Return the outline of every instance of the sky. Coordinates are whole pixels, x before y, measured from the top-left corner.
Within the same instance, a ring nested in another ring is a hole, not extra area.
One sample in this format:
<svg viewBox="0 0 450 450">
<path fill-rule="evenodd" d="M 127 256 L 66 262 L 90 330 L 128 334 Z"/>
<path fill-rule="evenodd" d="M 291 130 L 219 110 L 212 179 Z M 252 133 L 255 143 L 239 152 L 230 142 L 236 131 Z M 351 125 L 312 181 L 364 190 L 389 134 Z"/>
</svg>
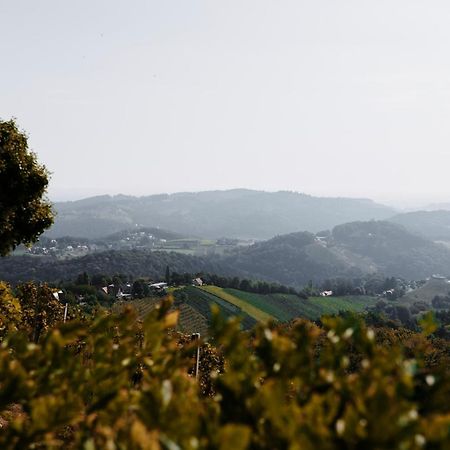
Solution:
<svg viewBox="0 0 450 450">
<path fill-rule="evenodd" d="M 324 196 L 368 197 L 388 203 L 406 204 L 450 200 L 450 1 L 381 0 L 272 0 L 206 1 L 182 0 L 74 0 L 0 0 L 0 120 L 16 117 L 18 125 L 28 133 L 30 146 L 52 174 L 48 195 L 54 200 L 73 199 L 102 194 L 148 195 L 163 192 L 196 191 L 242 187 L 272 191 L 289 190 Z"/>
</svg>

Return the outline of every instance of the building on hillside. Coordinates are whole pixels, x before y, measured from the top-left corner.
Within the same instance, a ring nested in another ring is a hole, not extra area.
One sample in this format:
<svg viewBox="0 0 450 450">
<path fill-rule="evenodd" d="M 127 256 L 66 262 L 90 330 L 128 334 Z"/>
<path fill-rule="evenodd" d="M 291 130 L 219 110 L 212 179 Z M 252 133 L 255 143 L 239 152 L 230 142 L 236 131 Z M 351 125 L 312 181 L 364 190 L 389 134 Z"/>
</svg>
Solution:
<svg viewBox="0 0 450 450">
<path fill-rule="evenodd" d="M 65 294 L 62 290 L 58 290 L 58 291 L 53 292 L 53 295 L 55 299 L 61 302 L 65 302 Z"/>
<path fill-rule="evenodd" d="M 196 278 L 192 280 L 193 287 L 194 286 L 203 286 L 204 283 L 202 279 L 200 278 Z"/>
<path fill-rule="evenodd" d="M 116 296 L 116 299 L 121 300 L 130 300 L 133 298 L 131 293 L 129 293 L 123 292 L 121 288 L 119 288 L 119 290 Z"/>
<path fill-rule="evenodd" d="M 154 283 L 149 285 L 149 288 L 154 292 L 161 292 L 165 290 L 167 288 L 168 284 L 164 282 L 160 282 L 158 283 Z"/>
<path fill-rule="evenodd" d="M 331 296 L 333 295 L 333 291 L 331 290 L 326 290 L 328 291 L 323 291 L 318 294 L 322 297 L 326 297 Z"/>
<path fill-rule="evenodd" d="M 109 284 L 107 287 L 107 294 L 113 296 L 115 296 L 117 292 L 117 290 L 114 284 Z"/>
<path fill-rule="evenodd" d="M 448 278 L 440 274 L 433 274 L 432 277 L 434 279 L 441 280 L 445 280 Z"/>
</svg>

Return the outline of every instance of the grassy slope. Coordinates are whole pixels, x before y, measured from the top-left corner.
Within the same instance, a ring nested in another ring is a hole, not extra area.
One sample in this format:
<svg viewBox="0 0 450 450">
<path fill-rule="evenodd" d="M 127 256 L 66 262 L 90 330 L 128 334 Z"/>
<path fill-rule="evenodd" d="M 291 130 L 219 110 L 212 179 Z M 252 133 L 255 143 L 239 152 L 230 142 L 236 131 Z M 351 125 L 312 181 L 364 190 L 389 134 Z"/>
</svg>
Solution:
<svg viewBox="0 0 450 450">
<path fill-rule="evenodd" d="M 272 319 L 272 315 L 271 315 L 259 308 L 254 306 L 248 301 L 242 299 L 234 295 L 219 287 L 213 286 L 205 286 L 198 289 L 205 291 L 233 304 L 241 309 L 249 315 L 258 321 L 266 321 Z"/>
<path fill-rule="evenodd" d="M 368 306 L 374 306 L 377 301 L 376 297 L 360 296 L 345 296 L 341 297 L 311 297 L 308 301 L 318 306 L 322 312 L 322 314 L 335 314 L 341 311 L 363 312 Z"/>
<path fill-rule="evenodd" d="M 450 288 L 450 284 L 445 280 L 431 279 L 425 284 L 419 288 L 414 290 L 398 300 L 399 303 L 409 304 L 418 301 L 423 301 L 427 303 L 431 304 L 432 299 L 437 295 L 444 296 L 448 295 Z"/>
<path fill-rule="evenodd" d="M 274 318 L 281 321 L 288 321 L 295 317 L 300 315 L 302 310 L 301 303 L 303 300 L 294 295 L 280 294 L 265 295 L 241 291 L 234 289 L 223 289 L 223 291 L 249 304 L 254 307 L 259 309 Z"/>
<path fill-rule="evenodd" d="M 257 320 L 266 320 L 269 318 L 274 318 L 281 321 L 287 321 L 297 317 L 305 317 L 311 319 L 316 319 L 328 314 L 335 314 L 341 311 L 349 311 L 360 312 L 364 311 L 367 306 L 372 306 L 376 303 L 377 299 L 372 297 L 362 296 L 334 297 L 313 297 L 306 300 L 300 298 L 294 295 L 280 294 L 265 295 L 245 292 L 234 289 L 224 289 L 213 286 L 206 286 L 201 288 L 234 304 L 239 307 Z"/>
</svg>

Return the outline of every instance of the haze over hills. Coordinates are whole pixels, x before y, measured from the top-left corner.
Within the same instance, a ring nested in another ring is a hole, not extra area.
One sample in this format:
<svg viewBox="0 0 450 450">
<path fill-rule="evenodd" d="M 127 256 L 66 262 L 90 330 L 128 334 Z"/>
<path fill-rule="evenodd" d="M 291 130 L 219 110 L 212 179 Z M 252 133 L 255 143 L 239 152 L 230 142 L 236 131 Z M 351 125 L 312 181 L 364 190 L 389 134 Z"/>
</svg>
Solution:
<svg viewBox="0 0 450 450">
<path fill-rule="evenodd" d="M 450 211 L 450 202 L 440 202 L 438 203 L 431 203 L 422 208 L 420 208 L 421 210 L 430 211 L 446 210 Z"/>
<path fill-rule="evenodd" d="M 438 210 L 434 211 L 418 211 L 405 213 L 396 215 L 388 220 L 401 225 L 402 225 L 410 231 L 423 236 L 431 240 L 438 241 L 445 241 L 450 242 L 450 210 Z"/>
<path fill-rule="evenodd" d="M 315 232 L 325 229 L 330 229 L 339 224 L 357 220 L 386 219 L 396 213 L 393 209 L 366 199 L 315 197 L 300 193 L 283 191 L 270 192 L 241 189 L 235 189 L 224 191 L 210 191 L 194 193 L 161 194 L 143 197 L 119 196 L 100 196 L 77 201 L 56 203 L 55 207 L 57 214 L 55 225 L 45 233 L 50 237 L 59 237 L 68 235 L 91 238 L 102 237 L 137 225 L 142 226 L 159 227 L 186 235 L 214 238 L 224 237 L 250 239 L 267 239 L 277 235 L 303 230 Z"/>
</svg>

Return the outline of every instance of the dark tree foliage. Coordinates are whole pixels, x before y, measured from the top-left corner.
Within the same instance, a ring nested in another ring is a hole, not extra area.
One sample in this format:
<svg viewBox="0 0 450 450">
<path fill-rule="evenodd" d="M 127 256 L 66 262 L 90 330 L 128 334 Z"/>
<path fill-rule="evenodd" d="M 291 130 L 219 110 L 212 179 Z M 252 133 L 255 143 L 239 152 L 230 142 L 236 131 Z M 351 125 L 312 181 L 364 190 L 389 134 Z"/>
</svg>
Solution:
<svg viewBox="0 0 450 450">
<path fill-rule="evenodd" d="M 288 287 L 277 283 L 269 283 L 265 281 L 244 279 L 241 279 L 237 277 L 230 277 L 207 273 L 208 274 L 199 273 L 195 274 L 191 273 L 186 273 L 180 274 L 174 271 L 171 275 L 171 284 L 177 286 L 191 284 L 193 278 L 200 277 L 207 284 L 211 284 L 220 287 L 238 289 L 246 292 L 250 292 L 262 294 L 273 294 L 277 293 L 297 295 L 302 298 L 306 299 L 309 296 L 303 291 L 298 291 L 292 287 Z"/>
<path fill-rule="evenodd" d="M 165 282 L 169 284 L 170 284 L 171 279 L 170 268 L 169 266 L 166 266 L 165 275 Z"/>
<path fill-rule="evenodd" d="M 45 167 L 39 164 L 35 154 L 28 150 L 27 136 L 19 130 L 14 120 L 0 122 L 0 255 L 4 256 L 21 243 L 28 244 L 35 242 L 39 235 L 53 223 L 53 213 L 50 204 L 45 197 L 49 175 Z"/>
</svg>

